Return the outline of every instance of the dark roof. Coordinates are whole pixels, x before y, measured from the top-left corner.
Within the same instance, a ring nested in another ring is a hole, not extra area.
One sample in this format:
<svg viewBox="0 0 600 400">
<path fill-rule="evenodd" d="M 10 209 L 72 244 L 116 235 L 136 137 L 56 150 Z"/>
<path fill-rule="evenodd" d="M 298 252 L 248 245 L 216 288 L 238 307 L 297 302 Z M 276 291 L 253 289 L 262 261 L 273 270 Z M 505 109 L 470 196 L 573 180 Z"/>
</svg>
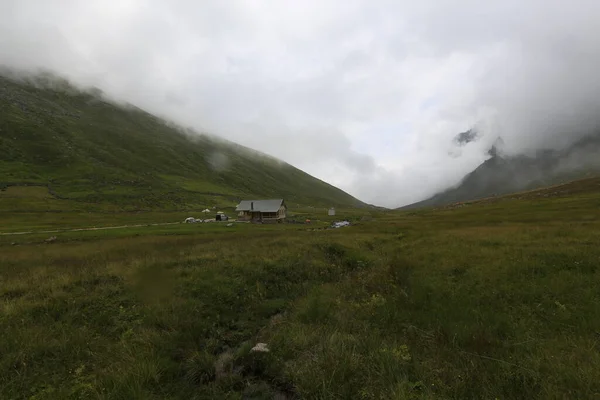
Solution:
<svg viewBox="0 0 600 400">
<path fill-rule="evenodd" d="M 283 199 L 271 199 L 267 200 L 244 200 L 239 203 L 235 211 L 244 211 L 267 212 L 277 212 L 280 208 L 283 203 Z"/>
</svg>

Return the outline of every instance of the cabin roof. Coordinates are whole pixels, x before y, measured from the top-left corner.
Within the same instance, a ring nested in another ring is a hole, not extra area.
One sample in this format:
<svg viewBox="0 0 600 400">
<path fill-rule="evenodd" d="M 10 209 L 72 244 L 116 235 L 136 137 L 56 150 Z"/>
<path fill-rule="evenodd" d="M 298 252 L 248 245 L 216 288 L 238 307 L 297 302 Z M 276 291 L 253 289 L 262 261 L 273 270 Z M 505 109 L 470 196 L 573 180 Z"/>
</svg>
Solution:
<svg viewBox="0 0 600 400">
<path fill-rule="evenodd" d="M 277 212 L 284 203 L 284 199 L 269 199 L 267 200 L 242 200 L 236 208 L 236 212 L 239 211 L 270 212 Z"/>
</svg>

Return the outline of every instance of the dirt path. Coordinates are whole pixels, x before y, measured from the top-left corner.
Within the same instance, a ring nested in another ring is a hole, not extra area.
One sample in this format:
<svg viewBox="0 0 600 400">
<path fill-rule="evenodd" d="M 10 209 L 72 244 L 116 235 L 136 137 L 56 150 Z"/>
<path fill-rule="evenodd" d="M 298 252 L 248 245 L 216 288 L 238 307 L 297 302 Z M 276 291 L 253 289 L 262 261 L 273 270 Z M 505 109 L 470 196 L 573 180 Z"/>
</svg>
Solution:
<svg viewBox="0 0 600 400">
<path fill-rule="evenodd" d="M 0 233 L 0 236 L 19 235 L 31 234 L 52 233 L 70 232 L 83 231 L 90 231 L 101 230 L 116 229 L 137 227 L 152 226 L 159 226 L 180 224 L 180 222 L 171 222 L 167 223 L 140 224 L 129 225 L 98 227 L 72 228 L 66 228 L 53 230 L 33 231 L 12 232 Z"/>
</svg>

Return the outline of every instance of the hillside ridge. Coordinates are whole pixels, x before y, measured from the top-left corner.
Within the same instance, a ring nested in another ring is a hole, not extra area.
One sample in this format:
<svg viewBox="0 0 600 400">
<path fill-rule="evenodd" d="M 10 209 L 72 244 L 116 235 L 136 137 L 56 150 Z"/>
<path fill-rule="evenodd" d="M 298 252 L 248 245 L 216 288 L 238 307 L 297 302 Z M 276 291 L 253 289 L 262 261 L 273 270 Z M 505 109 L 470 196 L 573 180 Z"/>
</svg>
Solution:
<svg viewBox="0 0 600 400">
<path fill-rule="evenodd" d="M 438 206 L 509 194 L 564 183 L 583 178 L 600 175 L 600 133 L 596 133 L 586 136 L 565 149 L 557 150 L 541 150 L 531 155 L 504 156 L 497 148 L 496 143 L 488 153 L 490 157 L 470 173 L 465 176 L 458 185 L 443 191 L 425 200 L 402 207 L 399 209 L 409 209 Z"/>
</svg>

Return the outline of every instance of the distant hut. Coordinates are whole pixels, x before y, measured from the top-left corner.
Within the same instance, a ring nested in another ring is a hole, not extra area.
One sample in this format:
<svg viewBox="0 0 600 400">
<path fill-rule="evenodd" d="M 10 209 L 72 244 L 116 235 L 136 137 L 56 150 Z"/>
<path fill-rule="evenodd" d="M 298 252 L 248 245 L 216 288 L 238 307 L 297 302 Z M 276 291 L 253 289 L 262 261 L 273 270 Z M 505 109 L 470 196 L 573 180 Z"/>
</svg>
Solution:
<svg viewBox="0 0 600 400">
<path fill-rule="evenodd" d="M 236 208 L 236 212 L 238 213 L 238 219 L 241 220 L 257 222 L 282 222 L 286 217 L 287 207 L 283 199 L 271 199 L 269 200 L 244 200 L 240 202 Z"/>
<path fill-rule="evenodd" d="M 336 214 L 335 208 L 333 207 L 331 207 L 328 211 L 328 215 L 331 216 L 335 216 Z"/>
</svg>

